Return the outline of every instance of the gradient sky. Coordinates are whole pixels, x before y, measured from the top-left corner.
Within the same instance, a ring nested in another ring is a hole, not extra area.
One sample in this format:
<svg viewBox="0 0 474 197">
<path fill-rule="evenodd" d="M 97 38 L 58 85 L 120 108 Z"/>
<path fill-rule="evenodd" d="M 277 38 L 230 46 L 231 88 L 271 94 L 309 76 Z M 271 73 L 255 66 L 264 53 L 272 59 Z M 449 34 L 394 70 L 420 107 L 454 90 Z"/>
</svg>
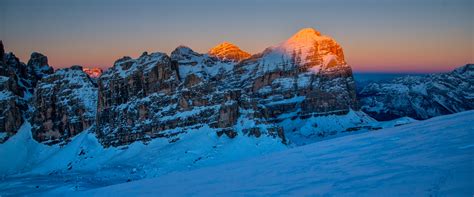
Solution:
<svg viewBox="0 0 474 197">
<path fill-rule="evenodd" d="M 4 43 L 6 50 L 14 52 L 25 63 L 32 51 L 38 51 L 48 56 L 51 65 L 56 68 L 68 67 L 74 64 L 106 68 L 111 66 L 115 60 L 125 55 L 135 57 L 139 56 L 143 51 L 160 51 L 169 53 L 179 45 L 186 45 L 199 52 L 204 53 L 217 44 L 223 41 L 228 41 L 251 53 L 261 52 L 265 48 L 285 40 L 300 29 L 306 27 L 313 27 L 322 33 L 333 37 L 344 49 L 346 60 L 357 72 L 434 72 L 447 71 L 467 63 L 473 63 L 474 30 L 474 8 L 472 0 L 304 0 L 204 0 L 200 1 L 168 0 L 155 1 L 143 0 L 0 0 L 0 38 Z"/>
</svg>

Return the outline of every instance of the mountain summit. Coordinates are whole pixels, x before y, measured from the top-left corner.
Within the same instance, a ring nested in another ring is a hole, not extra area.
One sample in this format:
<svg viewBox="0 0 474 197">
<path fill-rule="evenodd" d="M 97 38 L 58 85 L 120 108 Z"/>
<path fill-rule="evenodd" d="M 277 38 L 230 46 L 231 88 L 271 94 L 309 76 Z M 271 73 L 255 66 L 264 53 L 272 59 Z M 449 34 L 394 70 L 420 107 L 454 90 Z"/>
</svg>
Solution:
<svg viewBox="0 0 474 197">
<path fill-rule="evenodd" d="M 304 39 L 317 37 L 321 36 L 321 33 L 318 31 L 312 28 L 304 28 L 300 30 L 290 38 L 291 40 Z"/>
<path fill-rule="evenodd" d="M 233 61 L 238 62 L 251 56 L 250 54 L 240 49 L 240 48 L 233 44 L 228 42 L 223 42 L 209 50 L 208 55 L 216 57 L 222 60 L 229 60 Z"/>
<path fill-rule="evenodd" d="M 288 39 L 275 46 L 267 48 L 262 55 L 267 59 L 266 64 L 281 65 L 288 61 L 292 62 L 299 67 L 307 69 L 314 73 L 319 73 L 320 71 L 329 72 L 338 71 L 350 68 L 345 61 L 342 47 L 332 38 L 322 34 L 316 30 L 311 28 L 305 28 L 298 31 Z"/>
</svg>

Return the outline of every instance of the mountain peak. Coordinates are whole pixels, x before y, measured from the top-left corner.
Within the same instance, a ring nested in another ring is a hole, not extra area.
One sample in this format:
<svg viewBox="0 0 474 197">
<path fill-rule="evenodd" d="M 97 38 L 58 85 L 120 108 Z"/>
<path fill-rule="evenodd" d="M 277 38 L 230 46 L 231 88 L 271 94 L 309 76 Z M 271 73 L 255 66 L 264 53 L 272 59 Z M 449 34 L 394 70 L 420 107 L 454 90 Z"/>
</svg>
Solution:
<svg viewBox="0 0 474 197">
<path fill-rule="evenodd" d="M 318 31 L 312 28 L 302 28 L 304 29 L 300 29 L 297 33 L 292 36 L 292 38 L 298 38 L 313 37 L 317 37 L 321 36 L 321 33 Z"/>
<path fill-rule="evenodd" d="M 229 47 L 235 47 L 239 48 L 237 46 L 232 43 L 225 41 L 221 43 L 220 43 L 213 48 L 215 48 L 228 46 Z"/>
<path fill-rule="evenodd" d="M 179 53 L 183 54 L 190 53 L 195 53 L 190 47 L 183 45 L 179 45 L 172 53 L 172 54 L 175 53 Z"/>
<path fill-rule="evenodd" d="M 321 33 L 318 31 L 312 28 L 304 28 L 300 30 L 287 40 L 285 43 L 292 45 L 294 45 L 311 44 L 318 40 L 319 40 L 323 37 Z"/>
<path fill-rule="evenodd" d="M 346 64 L 344 58 L 342 47 L 332 38 L 322 34 L 318 31 L 312 28 L 303 28 L 289 38 L 285 41 L 273 47 L 267 49 L 264 53 L 265 54 L 274 59 L 283 56 L 293 59 L 299 65 L 303 65 L 311 68 L 312 71 L 317 72 L 322 68 L 329 71 L 329 68 L 337 68 Z"/>
<path fill-rule="evenodd" d="M 229 42 L 223 42 L 210 49 L 208 53 L 211 56 L 216 57 L 223 60 L 229 60 L 238 62 L 251 56 L 250 54 L 240 49 L 240 48 L 233 44 Z"/>
<path fill-rule="evenodd" d="M 180 45 L 172 52 L 171 53 L 171 59 L 178 60 L 188 59 L 191 57 L 196 56 L 200 56 L 202 55 L 194 51 L 190 48 L 186 46 L 182 45 Z"/>
</svg>

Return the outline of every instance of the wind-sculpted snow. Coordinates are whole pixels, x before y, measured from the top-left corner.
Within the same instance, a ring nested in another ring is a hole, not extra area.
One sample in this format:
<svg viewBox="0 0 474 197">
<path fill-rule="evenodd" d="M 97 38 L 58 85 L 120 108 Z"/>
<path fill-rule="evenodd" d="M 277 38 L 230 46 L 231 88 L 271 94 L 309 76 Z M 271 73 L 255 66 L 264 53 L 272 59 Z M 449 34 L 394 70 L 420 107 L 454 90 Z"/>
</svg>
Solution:
<svg viewBox="0 0 474 197">
<path fill-rule="evenodd" d="M 35 141 L 31 135 L 31 127 L 27 121 L 15 136 L 0 146 L 0 156 L 2 160 L 0 164 L 0 175 L 2 179 L 0 186 L 0 195 L 24 195 L 44 192 L 58 191 L 62 192 L 88 189 L 142 179 L 156 177 L 176 171 L 186 171 L 207 166 L 214 166 L 220 164 L 266 154 L 288 148 L 277 139 L 263 136 L 259 138 L 250 138 L 246 136 L 237 136 L 232 139 L 219 137 L 215 132 L 208 132 L 211 128 L 205 126 L 179 135 L 183 139 L 170 144 L 166 138 L 158 138 L 147 144 L 136 142 L 126 147 L 114 147 L 104 148 L 91 128 L 72 138 L 70 142 L 64 145 L 57 144 L 49 146 Z"/>
<path fill-rule="evenodd" d="M 131 195 L 150 196 L 158 194 L 162 195 L 181 196 L 268 196 L 276 195 L 295 196 L 335 195 L 340 196 L 378 196 L 382 194 L 392 196 L 471 196 L 474 188 L 473 173 L 474 143 L 470 140 L 474 138 L 474 110 L 389 129 L 356 135 L 347 136 L 292 149 L 243 161 L 186 172 L 173 173 L 156 178 L 131 182 L 78 193 L 74 195 L 115 195 L 124 196 Z"/>
<path fill-rule="evenodd" d="M 449 114 L 474 109 L 474 64 L 468 64 L 448 73 L 437 74 L 433 74 L 425 76 L 408 76 L 395 79 L 389 82 L 377 83 L 373 83 L 366 86 L 359 94 L 360 99 L 363 111 L 375 118 L 381 120 L 387 120 L 407 116 L 417 119 L 425 119 L 440 115 Z"/>
</svg>

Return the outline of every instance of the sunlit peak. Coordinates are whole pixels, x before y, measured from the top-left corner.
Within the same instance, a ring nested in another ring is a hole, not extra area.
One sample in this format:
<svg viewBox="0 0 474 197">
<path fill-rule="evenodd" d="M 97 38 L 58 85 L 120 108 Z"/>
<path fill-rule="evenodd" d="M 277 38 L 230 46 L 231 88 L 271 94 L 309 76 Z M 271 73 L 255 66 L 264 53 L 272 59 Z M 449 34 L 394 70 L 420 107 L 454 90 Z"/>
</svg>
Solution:
<svg viewBox="0 0 474 197">
<path fill-rule="evenodd" d="M 217 58 L 225 60 L 237 61 L 237 62 L 247 58 L 250 57 L 250 54 L 240 49 L 240 48 L 233 44 L 229 42 L 223 42 L 209 50 L 208 54 Z"/>
<path fill-rule="evenodd" d="M 312 28 L 304 28 L 300 30 L 297 33 L 292 36 L 292 38 L 297 39 L 311 37 L 317 37 L 321 36 L 321 33 L 318 31 Z"/>
</svg>

